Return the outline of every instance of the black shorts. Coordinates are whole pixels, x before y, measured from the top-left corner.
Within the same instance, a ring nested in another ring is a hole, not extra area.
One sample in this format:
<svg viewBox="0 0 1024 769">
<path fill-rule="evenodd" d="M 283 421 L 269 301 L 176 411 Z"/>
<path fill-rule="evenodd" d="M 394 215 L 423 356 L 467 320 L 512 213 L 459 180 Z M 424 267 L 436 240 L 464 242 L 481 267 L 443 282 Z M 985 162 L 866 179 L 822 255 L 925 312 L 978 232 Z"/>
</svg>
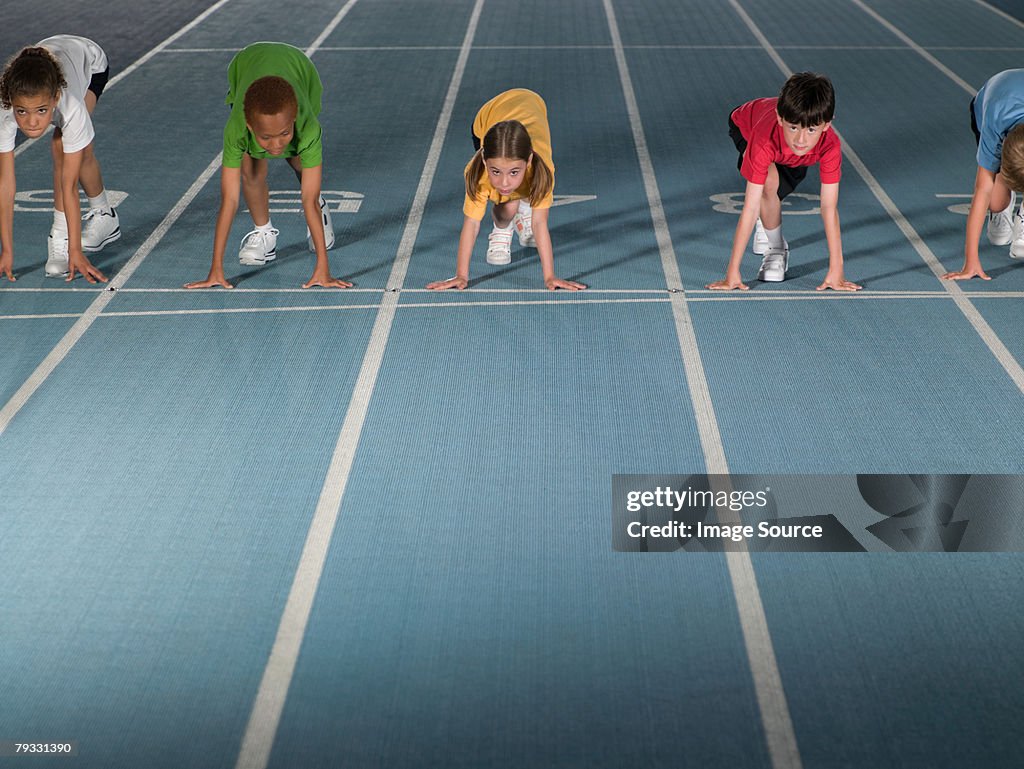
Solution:
<svg viewBox="0 0 1024 769">
<path fill-rule="evenodd" d="M 93 75 L 87 88 L 87 90 L 93 92 L 98 100 L 105 88 L 109 78 L 109 67 L 104 71 Z"/>
<path fill-rule="evenodd" d="M 807 172 L 807 166 L 791 167 L 775 163 L 779 177 L 779 184 L 777 193 L 780 200 L 791 194 L 805 177 Z M 737 164 L 738 171 L 742 169 L 743 157 L 748 143 L 731 117 L 731 111 L 728 122 L 729 126 L 729 133 L 739 153 Z"/>
<path fill-rule="evenodd" d="M 980 132 L 977 125 L 974 108 L 975 104 L 975 98 L 972 98 L 969 106 L 971 126 L 973 132 L 976 140 L 976 144 L 980 144 Z"/>
</svg>

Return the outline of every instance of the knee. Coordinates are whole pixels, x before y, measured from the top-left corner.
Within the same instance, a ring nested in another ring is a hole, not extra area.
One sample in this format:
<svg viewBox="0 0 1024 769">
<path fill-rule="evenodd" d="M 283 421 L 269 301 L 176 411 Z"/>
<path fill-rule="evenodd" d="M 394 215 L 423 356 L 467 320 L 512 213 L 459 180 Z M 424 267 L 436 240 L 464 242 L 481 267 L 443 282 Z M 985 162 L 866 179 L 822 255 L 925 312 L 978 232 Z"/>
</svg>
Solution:
<svg viewBox="0 0 1024 769">
<path fill-rule="evenodd" d="M 260 186 L 265 184 L 267 176 L 266 169 L 258 166 L 254 167 L 247 167 L 243 166 L 241 175 L 243 184 L 247 186 Z"/>
</svg>

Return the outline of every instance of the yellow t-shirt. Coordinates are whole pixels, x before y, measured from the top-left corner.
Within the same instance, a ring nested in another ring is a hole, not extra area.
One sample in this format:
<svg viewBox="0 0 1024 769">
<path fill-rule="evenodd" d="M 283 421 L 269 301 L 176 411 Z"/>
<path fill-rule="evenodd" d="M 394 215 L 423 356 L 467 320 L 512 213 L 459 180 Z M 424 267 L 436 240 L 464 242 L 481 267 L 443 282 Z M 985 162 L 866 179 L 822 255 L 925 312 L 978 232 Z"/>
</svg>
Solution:
<svg viewBox="0 0 1024 769">
<path fill-rule="evenodd" d="M 535 156 L 543 160 L 554 174 L 552 158 L 550 131 L 547 120 L 546 106 L 540 95 L 525 89 L 512 89 L 498 95 L 481 107 L 473 121 L 472 134 L 482 141 L 488 130 L 501 121 L 514 120 L 521 123 L 529 135 Z M 508 196 L 501 196 L 490 182 L 486 173 L 482 174 L 478 184 L 478 199 L 466 196 L 463 211 L 466 216 L 481 221 L 486 211 L 487 202 L 500 203 L 515 199 L 528 199 L 533 173 L 531 165 L 518 189 Z M 550 193 L 533 207 L 539 208 L 549 208 L 554 196 Z"/>
</svg>

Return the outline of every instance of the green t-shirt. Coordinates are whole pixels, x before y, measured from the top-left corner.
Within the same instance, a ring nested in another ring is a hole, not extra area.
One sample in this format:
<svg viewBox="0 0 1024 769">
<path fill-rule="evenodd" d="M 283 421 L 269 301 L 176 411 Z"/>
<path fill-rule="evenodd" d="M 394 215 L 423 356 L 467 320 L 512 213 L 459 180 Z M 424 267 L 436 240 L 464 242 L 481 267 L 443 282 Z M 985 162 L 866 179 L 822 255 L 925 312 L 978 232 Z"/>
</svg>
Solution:
<svg viewBox="0 0 1024 769">
<path fill-rule="evenodd" d="M 229 90 L 225 101 L 233 108 L 224 130 L 222 165 L 231 168 L 240 168 L 243 153 L 257 159 L 275 157 L 300 157 L 303 168 L 312 168 L 322 165 L 322 130 L 317 117 L 321 109 L 322 84 L 316 69 L 308 57 L 299 49 L 284 43 L 260 42 L 248 46 L 235 55 L 228 67 Z M 243 101 L 249 86 L 258 78 L 277 75 L 287 81 L 295 92 L 298 108 L 293 137 L 282 156 L 273 156 L 259 146 L 245 122 Z"/>
</svg>

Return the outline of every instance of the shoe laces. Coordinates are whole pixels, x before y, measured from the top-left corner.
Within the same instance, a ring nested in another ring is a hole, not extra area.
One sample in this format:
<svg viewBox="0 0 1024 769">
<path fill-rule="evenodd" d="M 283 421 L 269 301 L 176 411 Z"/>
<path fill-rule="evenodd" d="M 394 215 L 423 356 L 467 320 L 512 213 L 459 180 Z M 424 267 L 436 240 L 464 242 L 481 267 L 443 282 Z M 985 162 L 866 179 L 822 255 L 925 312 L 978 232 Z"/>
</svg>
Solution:
<svg viewBox="0 0 1024 769">
<path fill-rule="evenodd" d="M 267 230 L 254 229 L 244 236 L 242 240 L 242 248 L 247 247 L 252 241 L 254 245 L 257 240 L 260 247 L 265 248 L 268 236 L 272 236 L 276 238 L 279 234 L 279 230 L 275 228 L 271 228 Z"/>
<path fill-rule="evenodd" d="M 99 207 L 95 208 L 90 208 L 82 217 L 83 221 L 89 221 L 103 215 L 114 216 L 115 214 L 113 208 L 102 208 Z"/>
</svg>

